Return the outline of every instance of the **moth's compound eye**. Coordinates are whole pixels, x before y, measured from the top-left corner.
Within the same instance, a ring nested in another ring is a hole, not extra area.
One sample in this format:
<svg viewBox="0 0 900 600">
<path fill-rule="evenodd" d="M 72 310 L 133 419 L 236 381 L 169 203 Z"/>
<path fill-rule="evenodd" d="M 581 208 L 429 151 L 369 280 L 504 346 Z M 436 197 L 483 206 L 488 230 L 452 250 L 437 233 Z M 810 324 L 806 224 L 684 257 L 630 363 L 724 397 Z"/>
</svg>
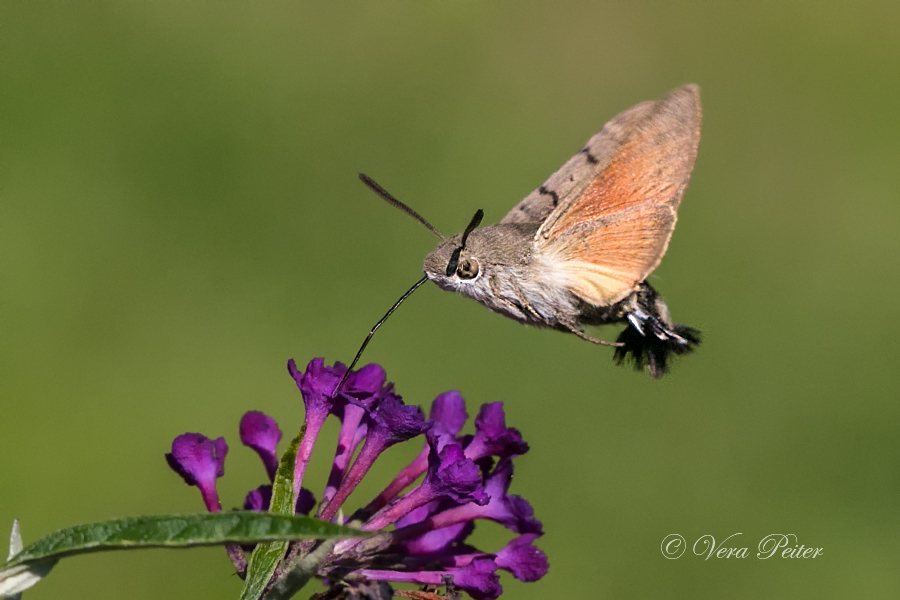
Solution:
<svg viewBox="0 0 900 600">
<path fill-rule="evenodd" d="M 479 274 L 479 265 L 477 261 L 471 258 L 467 258 L 459 263 L 457 270 L 457 275 L 462 279 L 473 279 Z"/>
</svg>

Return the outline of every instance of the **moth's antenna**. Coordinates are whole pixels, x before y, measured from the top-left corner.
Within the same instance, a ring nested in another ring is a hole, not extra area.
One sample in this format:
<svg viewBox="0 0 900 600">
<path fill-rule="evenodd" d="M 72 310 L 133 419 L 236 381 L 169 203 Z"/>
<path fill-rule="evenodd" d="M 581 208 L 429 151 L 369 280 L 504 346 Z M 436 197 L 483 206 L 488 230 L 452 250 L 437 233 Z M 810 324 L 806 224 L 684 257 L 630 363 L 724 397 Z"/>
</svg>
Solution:
<svg viewBox="0 0 900 600">
<path fill-rule="evenodd" d="M 360 173 L 359 178 L 363 183 L 383 199 L 396 208 L 414 218 L 442 240 L 447 239 L 439 232 L 424 218 L 411 208 L 397 199 L 367 175 Z"/>
<path fill-rule="evenodd" d="M 471 232 L 479 226 L 484 216 L 484 213 L 482 209 L 478 209 L 471 220 L 469 224 L 466 228 L 463 234 L 461 242 L 461 249 L 464 249 L 466 245 L 467 239 Z"/>
<path fill-rule="evenodd" d="M 466 245 L 467 239 L 471 232 L 479 226 L 483 218 L 484 214 L 483 209 L 478 209 L 463 233 L 460 246 L 453 251 L 447 267 L 446 274 L 449 277 L 453 275 L 457 268 L 460 254 Z"/>
<path fill-rule="evenodd" d="M 352 362 L 335 388 L 331 395 L 332 398 L 336 396 L 358 362 L 369 342 L 375 333 L 399 306 L 405 300 L 418 288 L 428 280 L 427 276 L 418 281 L 406 292 L 397 301 L 375 325 L 371 330 L 365 339 Z"/>
</svg>

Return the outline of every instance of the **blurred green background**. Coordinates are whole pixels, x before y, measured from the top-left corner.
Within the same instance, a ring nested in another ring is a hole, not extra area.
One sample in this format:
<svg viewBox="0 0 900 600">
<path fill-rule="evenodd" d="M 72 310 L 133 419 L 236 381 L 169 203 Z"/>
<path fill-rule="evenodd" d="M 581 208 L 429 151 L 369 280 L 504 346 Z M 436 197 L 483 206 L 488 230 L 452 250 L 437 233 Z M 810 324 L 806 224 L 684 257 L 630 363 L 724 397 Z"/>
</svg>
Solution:
<svg viewBox="0 0 900 600">
<path fill-rule="evenodd" d="M 563 334 L 526 328 L 430 285 L 414 295 L 374 340 L 365 358 L 382 363 L 407 401 L 425 404 L 444 389 L 462 389 L 474 414 L 481 402 L 505 400 L 510 423 L 522 429 L 533 450 L 520 460 L 513 490 L 529 499 L 545 524 L 551 573 L 536 585 L 504 578 L 508 598 L 895 598 L 900 585 L 900 449 L 898 259 L 900 247 L 900 5 L 896 2 L 517 2 L 505 1 L 342 3 L 3 2 L 0 14 L 0 528 L 19 517 L 27 543 L 59 527 L 120 516 L 201 509 L 200 497 L 167 469 L 163 457 L 174 435 L 187 431 L 226 436 L 232 447 L 220 488 L 226 506 L 235 506 L 264 476 L 256 457 L 237 442 L 238 419 L 248 409 L 265 410 L 290 434 L 302 423 L 301 399 L 285 369 L 287 358 L 349 360 L 368 329 L 418 276 L 434 237 L 363 188 L 355 176 L 364 170 L 449 234 L 461 230 L 477 207 L 494 223 L 619 111 L 690 81 L 701 84 L 705 113 L 700 155 L 668 254 L 653 278 L 677 320 L 703 329 L 707 342 L 662 382 L 610 364 L 610 352 Z M 241 588 L 222 550 L 107 553 L 63 561 L 27 598 L 229 598 Z M 672 532 L 692 542 L 706 533 L 751 548 L 748 559 L 662 558 L 659 543 Z M 795 533 L 800 543 L 825 549 L 816 560 L 755 559 L 757 542 L 770 533 Z M 418 448 L 397 448 L 385 455 L 351 504 L 365 502 Z M 307 486 L 321 492 L 336 431 L 330 427 L 308 475 Z M 477 540 L 493 550 L 508 538 L 499 528 L 483 527 Z"/>
</svg>

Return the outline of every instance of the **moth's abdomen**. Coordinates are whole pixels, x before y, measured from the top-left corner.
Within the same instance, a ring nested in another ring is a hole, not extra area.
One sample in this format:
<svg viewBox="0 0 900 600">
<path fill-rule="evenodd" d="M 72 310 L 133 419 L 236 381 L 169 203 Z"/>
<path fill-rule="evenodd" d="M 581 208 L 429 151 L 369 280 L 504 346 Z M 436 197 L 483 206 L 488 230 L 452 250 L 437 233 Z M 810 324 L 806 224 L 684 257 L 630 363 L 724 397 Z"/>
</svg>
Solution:
<svg viewBox="0 0 900 600">
<path fill-rule="evenodd" d="M 701 342 L 700 330 L 685 325 L 673 323 L 666 304 L 654 289 L 647 282 L 642 282 L 637 290 L 617 306 L 619 316 L 628 324 L 615 341 L 621 345 L 615 350 L 614 361 L 618 364 L 631 363 L 639 371 L 646 369 L 653 378 L 659 379 L 669 371 L 671 355 L 683 355 L 693 352 Z"/>
</svg>

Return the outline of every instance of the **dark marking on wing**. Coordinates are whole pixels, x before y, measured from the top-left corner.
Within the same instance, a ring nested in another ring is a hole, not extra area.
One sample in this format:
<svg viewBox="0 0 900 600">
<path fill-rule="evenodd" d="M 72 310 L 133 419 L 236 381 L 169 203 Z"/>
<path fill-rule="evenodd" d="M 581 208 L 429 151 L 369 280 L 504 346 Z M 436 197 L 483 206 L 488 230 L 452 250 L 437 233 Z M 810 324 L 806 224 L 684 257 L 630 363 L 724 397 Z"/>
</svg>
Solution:
<svg viewBox="0 0 900 600">
<path fill-rule="evenodd" d="M 539 192 L 544 195 L 549 195 L 552 199 L 553 206 L 556 207 L 560 201 L 558 194 L 553 190 L 551 190 L 542 185 L 539 188 Z"/>
<path fill-rule="evenodd" d="M 585 155 L 588 162 L 592 164 L 598 164 L 599 162 L 598 158 L 592 154 L 589 148 L 586 147 L 579 151 Z"/>
<path fill-rule="evenodd" d="M 671 109 L 666 106 L 667 100 L 656 102 L 644 102 L 625 111 L 610 121 L 573 156 L 544 182 L 543 186 L 535 189 L 522 200 L 500 221 L 504 224 L 535 223 L 540 224 L 537 235 L 547 239 L 555 224 L 600 173 L 609 167 L 624 144 L 658 111 Z M 681 95 L 697 95 L 696 88 L 689 86 L 681 89 Z M 555 194 L 549 195 L 551 189 Z"/>
</svg>

